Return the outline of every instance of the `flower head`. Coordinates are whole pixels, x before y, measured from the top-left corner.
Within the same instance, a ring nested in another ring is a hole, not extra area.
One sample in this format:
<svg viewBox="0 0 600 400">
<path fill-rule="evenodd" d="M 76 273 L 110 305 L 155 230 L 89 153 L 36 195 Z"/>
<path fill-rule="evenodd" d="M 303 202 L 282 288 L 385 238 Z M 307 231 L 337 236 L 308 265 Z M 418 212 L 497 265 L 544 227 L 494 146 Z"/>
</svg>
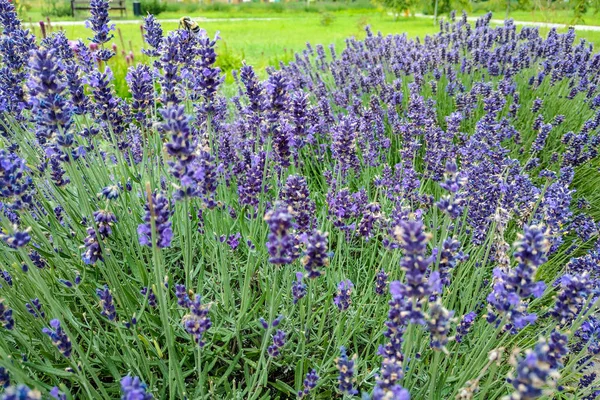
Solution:
<svg viewBox="0 0 600 400">
<path fill-rule="evenodd" d="M 293 302 L 295 304 L 306 295 L 307 288 L 305 283 L 303 281 L 303 273 L 301 272 L 297 272 L 296 275 L 296 281 L 292 284 L 292 288 Z"/>
<path fill-rule="evenodd" d="M 143 383 L 139 377 L 134 377 L 127 375 L 121 379 L 121 400 L 149 400 L 153 399 L 153 395 L 150 393 L 148 393 L 148 389 L 145 383 Z"/>
<path fill-rule="evenodd" d="M 171 227 L 171 222 L 169 219 L 172 214 L 170 202 L 162 192 L 156 192 L 149 196 L 148 202 L 145 206 L 146 213 L 144 217 L 144 223 L 139 225 L 137 231 L 139 239 L 139 244 L 147 246 L 152 246 L 153 241 L 152 222 L 154 223 L 156 238 L 156 245 L 161 248 L 170 246 L 173 234 Z"/>
<path fill-rule="evenodd" d="M 340 311 L 346 311 L 350 306 L 352 302 L 351 297 L 352 292 L 354 287 L 353 283 L 349 280 L 342 280 L 338 285 L 338 289 L 337 294 L 334 299 L 334 303 Z"/>
<path fill-rule="evenodd" d="M 105 285 L 103 289 L 97 289 L 96 292 L 100 299 L 100 303 L 102 310 L 100 314 L 112 321 L 116 318 L 116 313 L 112 294 L 107 285 Z"/>
<path fill-rule="evenodd" d="M 280 354 L 280 350 L 285 346 L 286 342 L 286 334 L 285 332 L 281 330 L 277 330 L 275 334 L 273 336 L 273 344 L 267 348 L 267 351 L 270 357 L 278 357 Z"/>
<path fill-rule="evenodd" d="M 4 299 L 0 299 L 0 325 L 1 325 L 6 329 L 10 330 L 14 329 L 14 325 L 15 323 L 13 317 L 13 310 L 7 307 L 4 302 Z"/>
<path fill-rule="evenodd" d="M 63 329 L 59 320 L 55 319 L 50 321 L 50 328 L 43 328 L 42 332 L 50 337 L 54 346 L 60 351 L 63 356 L 69 358 L 71 355 L 72 350 L 72 346 L 71 342 L 66 333 Z"/>
<path fill-rule="evenodd" d="M 111 40 L 115 36 L 109 32 L 115 30 L 115 24 L 110 24 L 109 11 L 109 0 L 90 0 L 90 9 L 91 17 L 86 22 L 86 27 L 90 28 L 96 34 L 90 40 L 94 43 L 101 45 Z"/>
<path fill-rule="evenodd" d="M 355 395 L 359 393 L 354 387 L 355 380 L 354 373 L 355 362 L 356 356 L 350 359 L 347 356 L 346 352 L 346 348 L 342 346 L 340 349 L 340 355 L 336 361 L 336 365 L 339 372 L 338 381 L 339 383 L 338 388 L 342 393 L 350 395 Z"/>
</svg>

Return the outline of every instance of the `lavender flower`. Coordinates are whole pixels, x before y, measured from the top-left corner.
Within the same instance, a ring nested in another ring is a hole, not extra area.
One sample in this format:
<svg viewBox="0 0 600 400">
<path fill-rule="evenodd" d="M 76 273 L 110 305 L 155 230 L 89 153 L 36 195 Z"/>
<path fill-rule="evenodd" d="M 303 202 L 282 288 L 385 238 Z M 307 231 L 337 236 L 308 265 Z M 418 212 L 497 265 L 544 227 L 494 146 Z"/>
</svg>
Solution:
<svg viewBox="0 0 600 400">
<path fill-rule="evenodd" d="M 431 340 L 431 347 L 435 350 L 444 350 L 446 353 L 445 346 L 449 339 L 448 334 L 454 311 L 449 311 L 443 306 L 439 300 L 437 302 L 430 304 L 427 317 L 426 318 Z"/>
<path fill-rule="evenodd" d="M 29 169 L 26 165 L 25 160 L 21 159 L 14 153 L 9 153 L 4 149 L 0 149 L 0 199 L 4 204 L 4 206 L 14 210 L 19 210 L 28 206 L 32 201 L 33 188 L 32 179 L 29 175 Z"/>
<path fill-rule="evenodd" d="M 100 305 L 102 309 L 101 314 L 102 315 L 107 318 L 111 321 L 115 320 L 116 316 L 116 313 L 112 294 L 107 285 L 105 285 L 103 289 L 96 289 L 96 293 L 100 299 Z"/>
<path fill-rule="evenodd" d="M 189 306 L 191 301 L 186 290 L 185 286 L 181 284 L 178 284 L 175 286 L 176 296 L 178 300 L 178 305 L 182 307 L 189 308 Z"/>
<path fill-rule="evenodd" d="M 7 388 L 9 385 L 10 387 L 10 377 L 7 370 L 3 367 L 0 367 L 0 387 Z"/>
<path fill-rule="evenodd" d="M 144 127 L 149 128 L 151 124 L 151 111 L 155 101 L 155 94 L 154 85 L 152 77 L 152 73 L 149 66 L 141 64 L 129 69 L 126 78 L 133 99 L 132 104 L 132 110 L 134 118 Z"/>
<path fill-rule="evenodd" d="M 461 343 L 463 338 L 469 331 L 474 322 L 476 317 L 477 317 L 477 313 L 472 311 L 464 315 L 456 329 L 456 334 L 455 338 L 456 342 Z"/>
<path fill-rule="evenodd" d="M 451 276 L 451 272 L 455 267 L 458 262 L 464 259 L 464 255 L 460 250 L 460 243 L 454 239 L 450 238 L 443 241 L 439 264 L 439 269 L 440 277 L 442 285 L 446 286 L 450 286 Z"/>
<path fill-rule="evenodd" d="M 152 288 L 147 287 L 143 287 L 140 291 L 140 294 L 146 297 L 147 297 L 148 303 L 149 306 L 154 308 L 157 307 L 157 299 L 155 294 L 154 293 Z"/>
<path fill-rule="evenodd" d="M 308 232 L 315 226 L 316 222 L 315 213 L 316 215 L 316 207 L 314 201 L 311 201 L 310 194 L 306 180 L 304 177 L 297 175 L 290 175 L 287 179 L 286 183 L 281 192 L 281 200 L 290 207 L 292 215 L 293 215 L 299 232 Z"/>
<path fill-rule="evenodd" d="M 112 232 L 112 225 L 117 222 L 116 216 L 112 212 L 105 210 L 98 210 L 93 213 L 94 218 L 97 225 L 99 235 L 101 239 L 107 238 Z"/>
<path fill-rule="evenodd" d="M 18 231 L 15 226 L 14 229 L 11 233 L 0 232 L 0 237 L 9 247 L 14 248 L 18 248 L 26 246 L 31 240 L 31 238 L 29 234 L 30 228 L 28 228 L 24 231 Z"/>
<path fill-rule="evenodd" d="M 560 324 L 564 326 L 574 320 L 581 311 L 588 297 L 592 292 L 593 286 L 590 280 L 589 272 L 586 271 L 580 274 L 572 275 L 566 274 L 561 277 L 560 282 L 560 291 L 557 297 L 555 305 L 550 314 L 557 319 Z"/>
<path fill-rule="evenodd" d="M 155 57 L 159 56 L 159 49 L 162 42 L 163 36 L 163 32 L 162 28 L 160 24 L 155 18 L 153 14 L 148 14 L 144 19 L 143 32 L 144 40 L 146 44 L 150 45 L 150 49 L 142 49 L 142 53 L 143 53 L 151 57 Z"/>
<path fill-rule="evenodd" d="M 71 355 L 72 350 L 72 346 L 71 342 L 66 333 L 63 329 L 59 320 L 55 319 L 50 321 L 50 328 L 43 328 L 42 332 L 50 337 L 54 346 L 60 351 L 63 356 L 69 358 Z"/>
<path fill-rule="evenodd" d="M 268 261 L 274 264 L 288 264 L 298 257 L 297 244 L 297 239 L 293 232 L 294 225 L 293 218 L 290 207 L 278 202 L 273 209 L 266 213 L 264 219 L 269 226 L 269 233 L 266 245 L 270 257 Z"/>
<path fill-rule="evenodd" d="M 31 303 L 26 303 L 25 305 L 28 312 L 36 318 L 45 318 L 45 314 L 42 309 L 42 305 L 39 299 L 37 298 L 36 298 L 31 300 Z"/>
<path fill-rule="evenodd" d="M 292 289 L 291 289 L 293 297 L 294 298 L 293 303 L 295 304 L 306 295 L 307 291 L 306 283 L 305 285 L 303 282 L 303 273 L 299 272 L 298 272 L 294 275 L 296 276 L 296 280 L 292 285 Z"/>
<path fill-rule="evenodd" d="M 150 393 L 148 393 L 148 389 L 145 383 L 143 383 L 139 377 L 134 377 L 127 375 L 121 379 L 121 400 L 149 400 L 153 399 L 153 395 Z"/>
<path fill-rule="evenodd" d="M 7 307 L 4 302 L 4 299 L 0 299 L 0 323 L 5 329 L 10 330 L 14 329 L 15 321 L 14 323 L 13 314 L 13 310 Z"/>
<path fill-rule="evenodd" d="M 118 185 L 111 185 L 104 187 L 101 191 L 99 195 L 103 196 L 105 199 L 110 200 L 116 199 L 119 197 L 119 193 L 120 189 Z"/>
<path fill-rule="evenodd" d="M 182 284 L 176 286 L 178 300 L 178 304 L 188 309 L 189 311 L 182 319 L 182 323 L 186 332 L 192 335 L 199 347 L 204 347 L 205 343 L 203 337 L 205 333 L 212 325 L 209 315 L 210 305 L 202 304 L 200 295 L 196 294 L 192 301 L 185 292 L 185 288 Z"/>
<path fill-rule="evenodd" d="M 297 396 L 300 400 L 301 399 L 309 395 L 310 391 L 315 388 L 319 379 L 319 377 L 315 369 L 313 369 L 307 373 L 305 378 L 303 382 L 303 389 L 298 392 Z"/>
<path fill-rule="evenodd" d="M 339 170 L 343 175 L 347 174 L 349 170 L 353 170 L 358 171 L 359 166 L 359 162 L 356 150 L 357 145 L 356 140 L 357 140 L 356 123 L 351 117 L 344 117 L 334 129 L 332 135 L 332 140 L 331 149 L 333 158 L 336 160 Z"/>
<path fill-rule="evenodd" d="M 334 299 L 334 303 L 340 311 L 346 311 L 350 306 L 352 302 L 351 297 L 352 292 L 354 287 L 353 283 L 349 280 L 342 280 L 338 285 L 338 289 L 337 294 Z"/>
<path fill-rule="evenodd" d="M 267 350 L 269 356 L 274 358 L 279 356 L 280 354 L 280 350 L 285 346 L 286 342 L 286 334 L 285 332 L 281 330 L 277 330 L 275 334 L 273 336 L 273 344 L 268 347 Z"/>
<path fill-rule="evenodd" d="M 338 389 L 344 394 L 350 395 L 352 396 L 358 394 L 358 392 L 353 386 L 355 382 L 354 370 L 356 355 L 352 359 L 348 359 L 345 347 L 341 346 L 340 349 L 340 355 L 336 361 L 336 365 L 339 372 L 338 380 L 339 384 Z"/>
<path fill-rule="evenodd" d="M 29 62 L 30 73 L 28 85 L 31 96 L 31 100 L 37 126 L 36 133 L 38 140 L 42 145 L 59 143 L 64 147 L 69 147 L 72 142 L 72 135 L 69 131 L 72 123 L 72 108 L 66 97 L 66 82 L 61 78 L 59 63 L 54 49 L 40 48 L 33 53 Z"/>
<path fill-rule="evenodd" d="M 98 260 L 102 261 L 104 260 L 101 246 L 94 228 L 88 226 L 87 231 L 88 236 L 84 240 L 84 245 L 85 251 L 81 255 L 82 259 L 85 264 L 95 264 Z"/>
<path fill-rule="evenodd" d="M 540 225 L 533 225 L 524 227 L 524 233 L 520 234 L 515 246 L 516 250 L 514 256 L 518 263 L 516 267 L 505 273 L 499 268 L 494 269 L 494 277 L 495 281 L 492 292 L 488 296 L 488 322 L 500 324 L 499 315 L 506 315 L 507 324 L 505 328 L 515 332 L 534 322 L 536 318 L 535 314 L 527 313 L 527 304 L 524 300 L 531 296 L 540 297 L 546 288 L 544 282 L 535 282 L 535 274 L 538 267 L 546 261 L 546 254 L 550 244 L 546 237 L 548 229 Z"/>
<path fill-rule="evenodd" d="M 189 125 L 189 119 L 185 114 L 184 105 L 175 105 L 161 110 L 161 114 L 164 120 L 160 131 L 170 140 L 164 145 L 170 155 L 181 160 L 184 164 L 193 152 L 191 133 Z"/>
<path fill-rule="evenodd" d="M 373 400 L 385 400 L 389 399 L 398 400 L 410 400 L 410 394 L 408 390 L 397 384 L 392 386 L 387 390 L 382 389 L 380 386 L 376 385 L 371 398 Z"/>
<path fill-rule="evenodd" d="M 40 392 L 36 390 L 32 389 L 25 385 L 19 385 L 15 387 L 11 386 L 7 387 L 2 394 L 2 400 L 40 400 L 42 397 Z"/>
<path fill-rule="evenodd" d="M 509 398 L 514 400 L 525 399 L 533 399 L 541 397 L 544 393 L 545 387 L 554 387 L 559 376 L 556 361 L 564 356 L 563 352 L 557 353 L 553 353 L 550 344 L 551 343 L 541 337 L 540 340 L 533 350 L 527 350 L 525 357 L 515 362 L 516 366 L 515 376 L 509 375 L 508 383 L 511 383 L 515 390 Z"/>
<path fill-rule="evenodd" d="M 317 278 L 325 273 L 322 269 L 329 266 L 328 243 L 327 236 L 328 238 L 328 232 L 323 233 L 319 231 L 313 231 L 313 233 L 305 239 L 306 248 L 304 256 L 301 260 L 307 273 L 307 277 L 311 279 Z"/>
<path fill-rule="evenodd" d="M 149 198 L 149 203 L 145 205 L 146 213 L 144 219 L 145 223 L 139 225 L 137 231 L 139 239 L 139 243 L 144 246 L 153 246 L 153 241 L 152 222 L 154 223 L 156 238 L 156 245 L 160 248 L 168 247 L 170 246 L 173 235 L 169 218 L 172 214 L 170 207 L 170 202 L 163 193 L 155 192 Z"/>
<path fill-rule="evenodd" d="M 109 13 L 109 0 L 90 0 L 90 9 L 91 17 L 86 22 L 86 27 L 92 30 L 96 35 L 90 39 L 93 43 L 101 45 L 111 40 L 115 36 L 109 32 L 115 29 L 114 24 L 110 24 Z"/>
<path fill-rule="evenodd" d="M 49 394 L 53 399 L 58 400 L 67 400 L 67 398 L 65 394 L 61 392 L 57 386 L 54 386 L 49 393 Z"/>
<path fill-rule="evenodd" d="M 400 221 L 400 225 L 395 230 L 395 235 L 400 245 L 404 252 L 404 256 L 400 263 L 400 267 L 405 273 L 406 284 L 403 284 L 398 287 L 405 296 L 413 298 L 417 300 L 417 304 L 438 289 L 435 284 L 439 278 L 437 272 L 431 273 L 428 280 L 429 266 L 433 260 L 432 257 L 427 257 L 425 254 L 430 235 L 424 232 L 424 227 L 422 221 Z"/>
<path fill-rule="evenodd" d="M 252 67 L 244 63 L 240 70 L 240 79 L 245 88 L 245 93 L 249 101 L 248 110 L 251 112 L 257 113 L 263 110 L 266 106 L 263 92 L 265 90 L 259 81 Z"/>
<path fill-rule="evenodd" d="M 13 284 L 12 277 L 8 271 L 0 271 L 0 275 L 9 286 L 12 286 Z"/>
<path fill-rule="evenodd" d="M 384 271 L 386 270 L 381 269 L 376 275 L 375 289 L 375 293 L 380 296 L 384 295 L 386 291 L 388 283 L 388 274 Z"/>
</svg>

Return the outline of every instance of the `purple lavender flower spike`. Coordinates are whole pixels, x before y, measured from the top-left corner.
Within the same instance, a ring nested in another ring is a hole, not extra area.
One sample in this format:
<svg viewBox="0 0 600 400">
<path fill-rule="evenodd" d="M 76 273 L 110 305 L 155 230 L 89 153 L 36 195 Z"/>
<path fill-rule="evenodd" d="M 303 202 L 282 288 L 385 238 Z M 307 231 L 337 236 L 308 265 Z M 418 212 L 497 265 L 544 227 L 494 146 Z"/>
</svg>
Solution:
<svg viewBox="0 0 600 400">
<path fill-rule="evenodd" d="M 267 353 L 268 351 L 269 356 L 274 358 L 280 356 L 280 350 L 285 346 L 286 342 L 286 333 L 281 330 L 277 330 L 273 337 L 273 344 L 267 348 Z"/>
<path fill-rule="evenodd" d="M 148 14 L 144 19 L 143 31 L 144 39 L 145 43 L 151 47 L 147 49 L 145 47 L 141 52 L 151 57 L 155 57 L 159 56 L 159 52 L 160 46 L 162 42 L 163 36 L 163 32 L 162 28 L 160 24 L 152 14 Z"/>
<path fill-rule="evenodd" d="M 141 64 L 129 69 L 126 78 L 133 99 L 132 106 L 133 117 L 140 123 L 142 127 L 149 128 L 151 124 L 150 111 L 155 103 L 155 94 L 154 85 L 152 77 L 152 73 L 149 66 Z"/>
<path fill-rule="evenodd" d="M 313 369 L 307 373 L 305 378 L 303 382 L 303 389 L 298 392 L 297 395 L 298 399 L 302 399 L 309 395 L 310 391 L 316 387 L 319 377 L 315 369 Z"/>
<path fill-rule="evenodd" d="M 182 285 L 176 285 L 176 296 L 178 299 L 178 304 L 183 307 L 187 308 L 188 312 L 182 319 L 182 323 L 186 331 L 192 336 L 199 347 L 204 347 L 206 343 L 203 338 L 206 331 L 211 328 L 212 322 L 209 316 L 210 304 L 203 304 L 201 301 L 201 296 L 197 294 L 195 295 L 192 301 L 186 292 L 186 288 Z M 190 291 L 190 296 L 193 294 Z"/>
<path fill-rule="evenodd" d="M 476 312 L 472 311 L 464 315 L 456 329 L 456 334 L 455 338 L 456 342 L 461 343 L 463 339 L 469 331 L 475 320 L 477 316 Z"/>
<path fill-rule="evenodd" d="M 319 231 L 313 231 L 312 234 L 305 238 L 306 250 L 301 261 L 307 273 L 307 278 L 312 279 L 319 277 L 324 274 L 324 268 L 329 267 L 328 238 L 328 232 L 323 233 Z"/>
<path fill-rule="evenodd" d="M 546 388 L 555 387 L 559 375 L 557 369 L 562 358 L 566 353 L 566 348 L 558 348 L 556 342 L 553 341 L 557 338 L 547 340 L 542 337 L 533 350 L 527 350 L 525 356 L 517 361 L 515 365 L 516 369 L 514 374 L 509 375 L 508 381 L 513 387 L 515 391 L 511 394 L 510 399 L 518 400 L 521 399 L 534 399 L 542 396 Z"/>
<path fill-rule="evenodd" d="M 147 297 L 148 303 L 150 307 L 156 308 L 158 304 L 156 296 L 152 288 L 150 287 L 144 287 L 140 290 L 140 294 L 145 297 Z"/>
<path fill-rule="evenodd" d="M 15 228 L 12 232 L 8 233 L 0 232 L 0 237 L 9 247 L 14 248 L 18 248 L 26 246 L 31 240 L 31 236 L 29 234 L 30 229 L 28 228 L 23 231 L 19 231 Z"/>
<path fill-rule="evenodd" d="M 449 311 L 443 306 L 439 300 L 437 302 L 431 303 L 426 317 L 428 329 L 429 329 L 431 341 L 430 341 L 432 349 L 439 351 L 442 350 L 446 352 L 445 346 L 449 340 L 448 335 L 451 321 L 454 313 L 453 311 Z"/>
<path fill-rule="evenodd" d="M 96 231 L 92 227 L 88 227 L 87 232 L 88 236 L 84 240 L 84 245 L 85 251 L 81 255 L 82 259 L 85 264 L 89 264 L 93 265 L 98 261 L 104 261 L 101 245 L 97 237 Z"/>
<path fill-rule="evenodd" d="M 295 304 L 301 299 L 306 296 L 307 291 L 307 287 L 305 283 L 303 281 L 303 274 L 302 272 L 298 272 L 294 275 L 296 276 L 296 280 L 292 285 L 292 289 L 291 289 L 293 297 L 293 303 Z"/>
<path fill-rule="evenodd" d="M 273 209 L 266 213 L 264 218 L 269 226 L 269 233 L 266 245 L 270 257 L 268 261 L 274 264 L 288 264 L 298 257 L 298 241 L 293 231 L 295 227 L 290 207 L 278 202 Z"/>
<path fill-rule="evenodd" d="M 72 346 L 71 342 L 66 333 L 63 329 L 59 320 L 55 319 L 50 321 L 50 328 L 43 328 L 42 332 L 50 337 L 54 346 L 59 350 L 64 357 L 69 358 L 71 355 L 72 350 Z"/>
<path fill-rule="evenodd" d="M 7 370 L 3 367 L 0 367 L 0 387 L 5 388 L 9 387 L 10 385 L 10 377 Z"/>
<path fill-rule="evenodd" d="M 310 192 L 305 178 L 298 175 L 290 175 L 287 179 L 286 183 L 281 192 L 281 200 L 291 208 L 291 212 L 293 215 L 299 232 L 308 232 L 316 225 L 316 207 L 314 202 L 310 198 Z"/>
<path fill-rule="evenodd" d="M 5 328 L 5 329 L 10 330 L 14 329 L 15 324 L 13 316 L 13 310 L 7 307 L 4 302 L 4 299 L 0 299 L 0 325 Z"/>
<path fill-rule="evenodd" d="M 2 394 L 2 400 L 40 400 L 42 397 L 41 393 L 37 390 L 31 389 L 27 386 L 22 384 L 17 386 L 8 386 Z"/>
<path fill-rule="evenodd" d="M 144 246 L 152 246 L 152 226 L 151 222 L 153 219 L 156 230 L 156 244 L 159 248 L 170 247 L 173 234 L 171 227 L 171 222 L 169 219 L 172 214 L 170 203 L 163 193 L 157 192 L 149 196 L 150 203 L 145 205 L 146 213 L 144 219 L 144 223 L 139 225 L 137 231 L 140 244 Z"/>
<path fill-rule="evenodd" d="M 116 313 L 112 294 L 107 285 L 105 285 L 103 289 L 96 289 L 96 292 L 100 299 L 100 305 L 102 309 L 101 314 L 109 320 L 112 321 L 116 319 Z"/>
<path fill-rule="evenodd" d="M 354 287 L 353 283 L 349 280 L 342 280 L 338 285 L 338 289 L 337 294 L 334 299 L 334 303 L 340 311 L 346 311 L 350 306 L 352 302 L 351 297 Z"/>
<path fill-rule="evenodd" d="M 99 45 L 105 44 L 115 36 L 109 32 L 114 31 L 115 27 L 114 24 L 110 24 L 109 11 L 109 0 L 90 0 L 90 10 L 91 16 L 86 22 L 86 27 L 90 29 L 95 33 L 94 37 L 89 40 Z"/>
<path fill-rule="evenodd" d="M 145 383 L 143 383 L 139 377 L 134 377 L 127 375 L 121 379 L 121 400 L 152 400 L 154 396 L 150 393 L 148 393 L 148 389 Z"/>
<path fill-rule="evenodd" d="M 375 293 L 380 296 L 384 295 L 385 294 L 387 290 L 388 280 L 388 274 L 384 271 L 386 270 L 381 269 L 377 274 L 376 276 L 375 289 Z"/>
<path fill-rule="evenodd" d="M 501 317 L 505 316 L 506 324 L 504 328 L 515 332 L 534 322 L 536 318 L 535 314 L 527 313 L 527 297 L 540 297 L 546 288 L 544 282 L 535 282 L 535 275 L 538 267 L 547 260 L 546 255 L 549 249 L 549 242 L 547 238 L 548 229 L 541 225 L 533 225 L 524 227 L 524 233 L 520 235 L 514 246 L 516 250 L 514 256 L 518 263 L 516 267 L 506 272 L 499 268 L 494 268 L 494 279 L 493 290 L 488 296 L 488 322 L 499 324 Z"/>
<path fill-rule="evenodd" d="M 584 271 L 583 273 L 574 275 L 564 274 L 560 280 L 560 290 L 556 299 L 555 305 L 550 314 L 563 326 L 573 321 L 581 311 L 588 298 L 591 294 L 593 289 L 593 285 L 590 279 L 589 271 Z"/>
<path fill-rule="evenodd" d="M 355 380 L 354 373 L 355 361 L 355 357 L 348 359 L 346 352 L 346 348 L 342 346 L 340 349 L 340 355 L 336 361 L 336 365 L 339 372 L 338 380 L 339 384 L 338 387 L 339 391 L 345 394 L 353 396 L 359 393 L 354 387 Z"/>
<path fill-rule="evenodd" d="M 38 297 L 34 299 L 32 299 L 30 303 L 26 303 L 25 305 L 28 312 L 36 318 L 45 318 L 45 314 L 43 310 L 42 309 L 42 305 Z"/>
</svg>

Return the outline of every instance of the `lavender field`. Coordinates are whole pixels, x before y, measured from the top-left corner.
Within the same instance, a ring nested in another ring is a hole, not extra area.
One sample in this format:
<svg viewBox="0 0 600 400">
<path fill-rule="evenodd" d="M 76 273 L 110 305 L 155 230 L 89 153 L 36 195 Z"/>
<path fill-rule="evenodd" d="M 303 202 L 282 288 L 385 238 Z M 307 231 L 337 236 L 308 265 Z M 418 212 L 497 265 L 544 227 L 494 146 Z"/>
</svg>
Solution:
<svg viewBox="0 0 600 400">
<path fill-rule="evenodd" d="M 471 24 L 464 13 L 441 21 L 438 34 L 411 40 L 404 34 L 384 36 L 368 30 L 364 42 L 349 37 L 344 48 L 310 46 L 260 79 L 260 72 L 246 64 L 234 74 L 236 84 L 228 85 L 216 64 L 219 39 L 185 30 L 165 31 L 151 14 L 144 21 L 146 62 L 128 68 L 128 97 L 118 97 L 110 66 L 112 29 L 106 0 L 91 0 L 88 38 L 72 42 L 60 31 L 36 39 L 19 20 L 11 2 L 0 0 L 0 399 L 11 399 L 388 399 L 594 399 L 600 396 L 600 246 L 598 239 L 600 212 L 600 54 L 572 31 L 541 36 L 536 28 L 490 25 L 491 13 Z"/>
</svg>

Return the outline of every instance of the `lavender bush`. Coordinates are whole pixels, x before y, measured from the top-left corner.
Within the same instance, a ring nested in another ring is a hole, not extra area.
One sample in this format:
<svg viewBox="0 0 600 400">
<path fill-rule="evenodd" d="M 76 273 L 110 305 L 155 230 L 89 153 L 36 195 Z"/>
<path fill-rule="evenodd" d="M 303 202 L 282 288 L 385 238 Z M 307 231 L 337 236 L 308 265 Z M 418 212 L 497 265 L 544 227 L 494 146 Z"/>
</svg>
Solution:
<svg viewBox="0 0 600 400">
<path fill-rule="evenodd" d="M 491 14 L 470 25 L 465 17 L 440 24 L 440 33 L 416 40 L 367 32 L 365 40 L 348 39 L 345 49 L 308 48 L 262 80 L 249 64 L 240 68 L 234 94 L 225 98 L 222 72 L 215 66 L 218 38 L 190 36 L 187 31 L 164 32 L 153 16 L 146 19 L 149 64 L 132 66 L 127 76 L 131 99 L 117 97 L 110 67 L 111 51 L 103 47 L 112 31 L 105 0 L 92 0 L 90 44 L 69 42 L 60 31 L 39 42 L 21 24 L 10 1 L 0 0 L 0 228 L 0 398 L 111 399 L 258 398 L 471 399 L 593 399 L 600 394 L 598 375 L 600 267 L 598 146 L 600 142 L 600 55 L 571 31 L 541 37 L 536 28 L 490 25 Z"/>
</svg>

